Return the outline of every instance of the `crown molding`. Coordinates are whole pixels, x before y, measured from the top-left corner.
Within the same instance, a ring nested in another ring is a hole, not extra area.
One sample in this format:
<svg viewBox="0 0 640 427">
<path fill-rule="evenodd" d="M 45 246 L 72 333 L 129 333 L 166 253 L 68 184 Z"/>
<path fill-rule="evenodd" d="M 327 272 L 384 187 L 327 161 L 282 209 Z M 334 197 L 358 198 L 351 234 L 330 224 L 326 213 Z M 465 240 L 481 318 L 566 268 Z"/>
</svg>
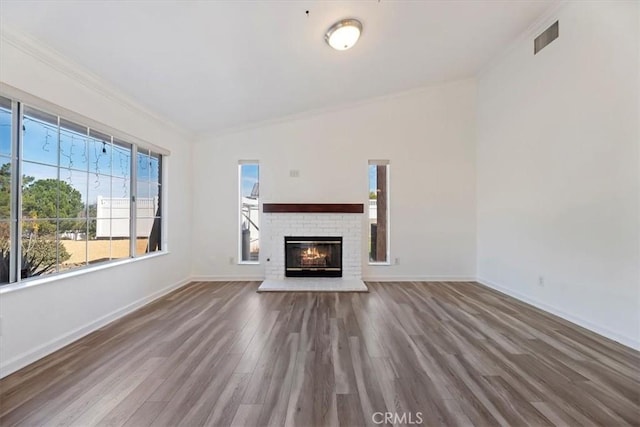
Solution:
<svg viewBox="0 0 640 427">
<path fill-rule="evenodd" d="M 81 65 L 71 60 L 49 46 L 45 45 L 40 41 L 24 33 L 8 28 L 5 24 L 0 31 L 0 42 L 10 45 L 72 79 L 92 91 L 101 95 L 134 113 L 142 115 L 166 128 L 175 132 L 191 142 L 194 138 L 194 133 L 181 126 L 164 116 L 145 107 L 106 80 L 91 72 Z"/>
</svg>

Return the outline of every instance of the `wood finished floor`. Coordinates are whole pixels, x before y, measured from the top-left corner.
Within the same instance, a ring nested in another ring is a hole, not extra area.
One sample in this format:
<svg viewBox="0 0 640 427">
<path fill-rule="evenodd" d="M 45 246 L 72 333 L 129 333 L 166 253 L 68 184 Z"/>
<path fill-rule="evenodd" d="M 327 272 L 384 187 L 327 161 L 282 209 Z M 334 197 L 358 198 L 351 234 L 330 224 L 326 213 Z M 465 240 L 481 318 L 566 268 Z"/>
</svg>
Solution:
<svg viewBox="0 0 640 427">
<path fill-rule="evenodd" d="M 538 425 L 637 425 L 640 421 L 640 354 L 503 295 L 472 283 L 370 283 L 370 294 L 327 293 L 256 293 L 259 282 L 193 283 L 121 319 L 0 381 L 0 426 L 23 425 L 131 426 L 268 425 L 371 425 L 374 412 L 395 412 L 427 425 Z"/>
</svg>

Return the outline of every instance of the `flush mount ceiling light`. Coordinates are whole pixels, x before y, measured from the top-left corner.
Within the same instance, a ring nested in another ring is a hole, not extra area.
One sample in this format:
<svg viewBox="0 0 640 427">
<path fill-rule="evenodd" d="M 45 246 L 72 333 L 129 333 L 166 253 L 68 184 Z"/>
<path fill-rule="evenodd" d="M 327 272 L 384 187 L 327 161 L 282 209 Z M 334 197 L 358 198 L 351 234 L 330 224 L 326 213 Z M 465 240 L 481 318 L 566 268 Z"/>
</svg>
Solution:
<svg viewBox="0 0 640 427">
<path fill-rule="evenodd" d="M 329 28 L 325 35 L 325 41 L 333 48 L 340 51 L 346 50 L 354 46 L 358 40 L 362 31 L 362 26 L 361 22 L 355 19 L 344 19 L 337 22 Z"/>
</svg>

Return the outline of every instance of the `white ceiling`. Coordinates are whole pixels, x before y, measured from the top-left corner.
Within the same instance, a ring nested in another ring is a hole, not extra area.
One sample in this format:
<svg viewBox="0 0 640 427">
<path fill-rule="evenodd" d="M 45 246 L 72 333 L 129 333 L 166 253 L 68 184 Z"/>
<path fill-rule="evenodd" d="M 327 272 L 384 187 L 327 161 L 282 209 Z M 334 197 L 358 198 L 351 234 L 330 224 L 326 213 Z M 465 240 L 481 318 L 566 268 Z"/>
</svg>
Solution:
<svg viewBox="0 0 640 427">
<path fill-rule="evenodd" d="M 117 1 L 32 1 L 0 0 L 1 25 L 31 35 L 106 80 L 141 104 L 195 133 L 220 131 L 302 112 L 335 107 L 368 98 L 405 90 L 438 82 L 471 77 L 558 0 L 481 1 L 477 0 L 438 1 L 273 1 L 151 1 L 139 0 Z M 350 51 L 338 52 L 328 47 L 322 38 L 326 29 L 338 19 L 354 16 L 363 22 L 363 33 L 359 43 Z"/>
</svg>

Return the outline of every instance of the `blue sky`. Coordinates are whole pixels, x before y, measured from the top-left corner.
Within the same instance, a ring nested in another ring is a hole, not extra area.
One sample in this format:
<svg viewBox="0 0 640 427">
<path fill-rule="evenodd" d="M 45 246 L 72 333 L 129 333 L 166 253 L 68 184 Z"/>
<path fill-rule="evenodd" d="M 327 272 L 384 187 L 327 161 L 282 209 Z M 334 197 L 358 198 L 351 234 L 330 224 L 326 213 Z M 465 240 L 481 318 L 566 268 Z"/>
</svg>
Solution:
<svg viewBox="0 0 640 427">
<path fill-rule="evenodd" d="M 23 175 L 31 176 L 37 179 L 58 179 L 58 160 L 60 164 L 60 180 L 66 182 L 81 193 L 85 204 L 94 204 L 98 197 L 130 197 L 130 182 L 131 154 L 128 149 L 94 138 L 89 137 L 73 130 L 62 127 L 58 135 L 57 125 L 24 115 L 23 160 L 22 167 Z M 160 194 L 158 157 L 150 156 L 139 150 L 137 167 L 138 177 L 137 187 L 138 197 L 145 198 Z M 0 109 L 0 155 L 10 155 L 11 137 L 11 116 L 8 110 Z M 10 158 L 0 158 L 4 164 Z"/>
<path fill-rule="evenodd" d="M 375 192 L 377 188 L 377 180 L 376 165 L 369 165 L 369 191 L 371 192 Z"/>
<path fill-rule="evenodd" d="M 241 164 L 241 193 L 243 197 L 250 196 L 254 185 L 259 179 L 259 165 L 255 164 Z"/>
</svg>

